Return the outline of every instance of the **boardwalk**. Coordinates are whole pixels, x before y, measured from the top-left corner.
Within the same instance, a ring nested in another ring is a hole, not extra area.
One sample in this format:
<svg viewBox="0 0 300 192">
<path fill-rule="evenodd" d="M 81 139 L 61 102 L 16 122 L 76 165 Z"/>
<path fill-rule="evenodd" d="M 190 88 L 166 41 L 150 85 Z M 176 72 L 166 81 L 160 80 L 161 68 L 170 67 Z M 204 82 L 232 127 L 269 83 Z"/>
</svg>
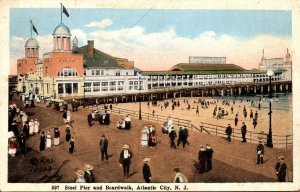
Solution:
<svg viewBox="0 0 300 192">
<path fill-rule="evenodd" d="M 170 148 L 168 136 L 161 133 L 161 125 L 153 122 L 132 119 L 132 128 L 129 132 L 116 129 L 116 122 L 124 117 L 113 114 L 111 116 L 111 124 L 108 126 L 104 125 L 100 125 L 95 120 L 93 126 L 89 127 L 87 121 L 87 115 L 90 109 L 86 108 L 80 108 L 78 112 L 72 113 L 73 127 L 70 131 L 75 138 L 75 152 L 72 156 L 68 152 L 68 145 L 65 141 L 64 136 L 65 126 L 63 122 L 61 113 L 52 109 L 48 108 L 43 104 L 38 104 L 38 107 L 25 109 L 25 111 L 35 112 L 34 117 L 39 119 L 43 130 L 53 129 L 56 126 L 60 128 L 61 134 L 61 144 L 45 151 L 41 153 L 38 151 L 39 145 L 38 136 L 30 137 L 27 141 L 27 145 L 32 148 L 25 156 L 9 157 L 9 182 L 74 182 L 76 178 L 74 170 L 78 168 L 83 169 L 84 164 L 88 163 L 94 166 L 94 172 L 96 176 L 96 182 L 144 182 L 141 171 L 143 163 L 142 159 L 147 156 L 151 158 L 150 165 L 153 177 L 153 182 L 172 182 L 175 174 L 173 167 L 180 167 L 187 176 L 190 182 L 269 182 L 276 181 L 274 166 L 279 155 L 285 155 L 287 158 L 287 163 L 289 171 L 289 179 L 292 179 L 292 154 L 291 150 L 273 149 L 266 148 L 265 164 L 259 166 L 255 164 L 256 152 L 256 144 L 243 144 L 239 141 L 234 140 L 229 145 L 224 138 L 217 137 L 197 132 L 191 132 L 189 137 L 190 145 L 184 149 L 180 147 L 175 150 Z M 213 171 L 199 175 L 196 170 L 195 163 L 200 146 L 207 143 L 211 144 L 215 152 L 213 159 Z M 118 162 L 120 152 L 124 143 L 128 143 L 132 148 L 134 155 L 131 167 L 131 176 L 127 179 L 123 178 L 122 170 Z M 151 148 L 142 148 L 140 142 L 141 130 L 144 126 L 151 124 L 157 128 L 157 137 L 158 143 L 157 147 Z M 29 162 L 33 157 L 41 159 L 42 157 L 53 160 L 52 166 L 53 170 L 49 171 L 36 172 L 32 169 L 37 165 L 33 165 Z M 105 134 L 109 140 L 109 147 L 108 152 L 110 156 L 109 161 L 101 161 L 99 157 L 99 149 L 98 145 L 101 134 Z"/>
</svg>

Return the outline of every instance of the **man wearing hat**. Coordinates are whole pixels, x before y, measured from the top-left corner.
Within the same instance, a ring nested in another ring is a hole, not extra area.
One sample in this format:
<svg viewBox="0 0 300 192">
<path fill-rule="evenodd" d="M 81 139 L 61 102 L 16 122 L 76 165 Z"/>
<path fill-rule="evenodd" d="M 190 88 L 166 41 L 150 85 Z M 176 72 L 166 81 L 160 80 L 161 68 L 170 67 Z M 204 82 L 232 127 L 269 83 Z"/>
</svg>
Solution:
<svg viewBox="0 0 300 192">
<path fill-rule="evenodd" d="M 86 182 L 84 176 L 84 172 L 82 170 L 78 170 L 74 173 L 77 175 L 76 183 L 85 183 Z"/>
<path fill-rule="evenodd" d="M 174 147 L 172 148 L 176 149 L 175 140 L 175 139 L 177 136 L 176 131 L 175 133 L 174 127 L 172 127 L 170 132 L 169 135 L 170 140 L 171 148 Z"/>
<path fill-rule="evenodd" d="M 107 160 L 108 160 L 107 147 L 108 149 L 108 140 L 106 139 L 104 134 L 102 134 L 100 139 L 99 146 L 101 154 L 101 159 L 103 162 L 104 158 Z"/>
<path fill-rule="evenodd" d="M 84 167 L 85 171 L 84 174 L 84 178 L 87 184 L 88 183 L 94 183 L 95 181 L 95 176 L 92 170 L 93 170 L 93 166 L 88 164 L 87 163 Z"/>
<path fill-rule="evenodd" d="M 225 132 L 227 135 L 227 141 L 230 142 L 231 142 L 231 140 L 232 128 L 230 124 L 229 123 L 227 128 L 226 128 Z"/>
<path fill-rule="evenodd" d="M 275 167 L 277 176 L 278 177 L 278 181 L 281 182 L 285 182 L 286 175 L 287 171 L 287 165 L 286 165 L 284 156 L 279 156 L 278 159 L 278 161 Z"/>
<path fill-rule="evenodd" d="M 198 155 L 199 165 L 199 173 L 204 173 L 206 169 L 206 150 L 203 145 L 202 147 L 201 145 Z"/>
<path fill-rule="evenodd" d="M 41 151 L 45 150 L 46 142 L 46 137 L 43 130 L 42 132 L 41 130 L 40 141 L 40 151 Z"/>
<path fill-rule="evenodd" d="M 123 147 L 123 150 L 121 151 L 119 161 L 123 168 L 124 177 L 129 177 L 130 167 L 132 155 L 133 155 L 127 144 L 126 143 Z"/>
<path fill-rule="evenodd" d="M 243 121 L 241 129 L 242 139 L 243 139 L 242 142 L 247 142 L 246 138 L 246 134 L 247 130 L 245 123 Z"/>
<path fill-rule="evenodd" d="M 143 177 L 146 183 L 150 183 L 151 177 L 152 177 L 150 167 L 148 163 L 149 163 L 150 159 L 151 158 L 146 158 L 142 161 L 144 161 L 143 170 Z"/>
<path fill-rule="evenodd" d="M 87 120 L 90 127 L 92 126 L 92 121 L 93 117 L 92 119 L 92 113 L 89 113 L 87 117 Z"/>
<path fill-rule="evenodd" d="M 212 147 L 208 144 L 206 144 L 205 156 L 206 158 L 206 172 L 208 172 L 208 171 L 212 170 L 212 161 L 213 151 Z"/>
<path fill-rule="evenodd" d="M 175 177 L 173 182 L 176 183 L 187 183 L 188 181 L 187 177 L 183 174 L 181 172 L 180 168 L 175 168 L 174 170 L 176 173 Z"/>
<path fill-rule="evenodd" d="M 52 139 L 50 129 L 47 133 L 47 135 L 46 139 L 47 137 L 46 142 L 46 146 L 47 148 L 51 148 L 52 143 Z"/>
<path fill-rule="evenodd" d="M 60 133 L 59 128 L 54 128 L 54 144 L 55 146 L 59 145 L 60 139 Z"/>
<path fill-rule="evenodd" d="M 72 137 L 70 141 L 69 152 L 69 153 L 73 154 L 75 145 L 75 139 Z"/>
<path fill-rule="evenodd" d="M 20 144 L 21 151 L 23 154 L 24 156 L 25 152 L 26 146 L 25 147 L 26 137 L 25 135 L 22 131 L 21 133 L 18 140 L 19 142 L 19 146 Z"/>
<path fill-rule="evenodd" d="M 257 163 L 255 164 L 263 164 L 264 149 L 264 146 L 262 141 L 260 140 L 256 150 L 257 152 Z"/>
</svg>

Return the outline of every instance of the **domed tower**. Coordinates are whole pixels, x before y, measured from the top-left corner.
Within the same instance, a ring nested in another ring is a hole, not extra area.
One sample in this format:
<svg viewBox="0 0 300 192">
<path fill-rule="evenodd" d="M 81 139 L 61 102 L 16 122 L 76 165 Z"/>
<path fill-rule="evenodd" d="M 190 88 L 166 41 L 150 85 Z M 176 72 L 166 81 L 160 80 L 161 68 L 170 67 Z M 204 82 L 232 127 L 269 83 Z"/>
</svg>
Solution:
<svg viewBox="0 0 300 192">
<path fill-rule="evenodd" d="M 62 23 L 56 27 L 53 33 L 53 51 L 58 52 L 70 52 L 71 50 L 71 46 L 70 42 L 71 35 L 70 31 L 68 27 Z"/>
<path fill-rule="evenodd" d="M 78 47 L 78 40 L 76 36 L 75 37 L 74 39 L 73 37 L 72 44 L 72 48 L 74 48 Z"/>
<path fill-rule="evenodd" d="M 290 62 L 290 57 L 291 57 L 289 53 L 289 50 L 287 48 L 286 61 L 286 62 Z"/>
<path fill-rule="evenodd" d="M 30 38 L 25 44 L 25 58 L 38 58 L 39 56 L 39 46 L 37 40 L 33 38 Z"/>
</svg>

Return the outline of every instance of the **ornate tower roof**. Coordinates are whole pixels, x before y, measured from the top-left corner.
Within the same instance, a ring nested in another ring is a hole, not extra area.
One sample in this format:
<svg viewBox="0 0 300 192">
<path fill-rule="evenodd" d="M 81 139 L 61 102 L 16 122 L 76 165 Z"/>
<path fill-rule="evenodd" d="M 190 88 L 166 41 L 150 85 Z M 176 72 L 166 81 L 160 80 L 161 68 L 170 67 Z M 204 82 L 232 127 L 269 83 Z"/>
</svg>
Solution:
<svg viewBox="0 0 300 192">
<path fill-rule="evenodd" d="M 25 48 L 38 48 L 39 46 L 37 40 L 33 38 L 30 38 L 30 40 L 29 38 L 25 44 Z"/>
<path fill-rule="evenodd" d="M 68 27 L 62 23 L 56 27 L 53 33 L 54 36 L 71 36 L 71 35 L 70 31 Z"/>
</svg>

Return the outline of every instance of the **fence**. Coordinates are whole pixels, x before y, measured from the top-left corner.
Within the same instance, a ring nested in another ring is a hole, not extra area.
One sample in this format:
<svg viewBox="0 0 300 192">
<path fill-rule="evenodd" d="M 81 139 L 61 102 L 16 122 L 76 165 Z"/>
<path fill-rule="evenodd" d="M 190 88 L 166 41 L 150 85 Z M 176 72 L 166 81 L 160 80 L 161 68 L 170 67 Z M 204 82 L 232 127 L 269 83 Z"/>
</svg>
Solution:
<svg viewBox="0 0 300 192">
<path fill-rule="evenodd" d="M 189 128 L 192 130 L 196 130 L 200 132 L 214 135 L 223 137 L 227 137 L 226 132 L 225 134 L 226 127 L 218 125 L 201 122 L 199 127 L 192 124 L 190 120 L 182 119 L 174 117 L 161 115 L 154 115 L 150 113 L 141 112 L 142 120 L 146 120 L 154 122 L 158 122 L 162 123 L 167 122 L 168 118 L 172 119 L 175 125 L 180 126 L 184 126 Z M 293 144 L 293 135 L 274 135 L 273 133 L 272 138 L 274 147 L 279 148 L 287 148 Z M 248 143 L 258 143 L 261 139 L 266 145 L 267 141 L 267 134 L 263 132 L 259 132 L 247 131 L 246 138 Z M 113 107 L 111 112 L 117 114 L 126 116 L 128 115 L 132 118 L 139 119 L 139 112 L 132 110 L 125 109 L 121 108 Z M 242 140 L 242 137 L 240 129 L 232 128 L 232 133 L 231 138 L 233 139 Z M 99 105 L 97 110 L 104 110 L 104 105 Z"/>
<path fill-rule="evenodd" d="M 181 126 L 190 127 L 191 123 L 191 121 L 190 120 L 182 119 L 174 117 L 161 115 L 157 115 L 149 113 L 141 112 L 142 121 L 143 120 L 145 120 L 154 122 L 158 122 L 162 123 L 167 122 L 168 118 L 170 118 L 172 119 L 174 124 L 178 126 Z M 139 117 L 139 112 L 132 110 L 125 109 L 121 108 L 113 107 L 111 112 L 117 114 L 127 116 L 125 115 L 129 115 L 131 118 L 135 118 L 138 119 Z M 98 106 L 98 110 L 104 110 L 104 106 L 102 105 L 100 106 Z"/>
<path fill-rule="evenodd" d="M 194 125 L 191 125 L 191 129 L 195 129 L 201 132 L 204 132 L 210 134 L 217 135 L 215 136 L 227 137 L 226 133 L 225 132 L 226 128 L 227 127 L 218 125 L 201 122 L 200 121 L 200 126 L 198 127 Z M 281 148 L 285 147 L 286 148 L 287 148 L 293 144 L 293 136 L 291 135 L 276 135 L 272 134 L 272 139 L 274 147 Z M 247 141 L 247 142 L 254 143 L 258 143 L 260 139 L 261 141 L 262 139 L 265 144 L 267 143 L 267 136 L 269 135 L 263 132 L 259 132 L 247 131 L 246 137 Z M 239 128 L 232 128 L 232 134 L 231 136 L 233 139 L 242 140 L 242 137 L 241 132 Z"/>
</svg>

